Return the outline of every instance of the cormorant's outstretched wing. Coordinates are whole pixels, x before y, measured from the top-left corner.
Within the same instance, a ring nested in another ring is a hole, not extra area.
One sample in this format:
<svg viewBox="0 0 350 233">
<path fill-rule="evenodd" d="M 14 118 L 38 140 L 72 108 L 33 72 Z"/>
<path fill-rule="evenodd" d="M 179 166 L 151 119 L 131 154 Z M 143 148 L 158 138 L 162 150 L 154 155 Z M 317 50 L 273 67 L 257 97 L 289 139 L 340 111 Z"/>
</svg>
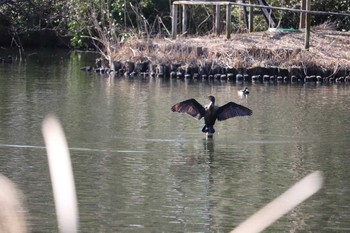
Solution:
<svg viewBox="0 0 350 233">
<path fill-rule="evenodd" d="M 172 106 L 171 110 L 174 112 L 186 113 L 198 119 L 201 119 L 205 114 L 205 108 L 199 103 L 194 99 L 189 99 L 178 103 L 173 106 Z"/>
<path fill-rule="evenodd" d="M 241 105 L 237 104 L 233 102 L 230 102 L 220 107 L 219 108 L 217 111 L 217 118 L 219 121 L 226 120 L 226 119 L 238 116 L 248 116 L 252 115 L 253 111 L 248 108 Z"/>
</svg>

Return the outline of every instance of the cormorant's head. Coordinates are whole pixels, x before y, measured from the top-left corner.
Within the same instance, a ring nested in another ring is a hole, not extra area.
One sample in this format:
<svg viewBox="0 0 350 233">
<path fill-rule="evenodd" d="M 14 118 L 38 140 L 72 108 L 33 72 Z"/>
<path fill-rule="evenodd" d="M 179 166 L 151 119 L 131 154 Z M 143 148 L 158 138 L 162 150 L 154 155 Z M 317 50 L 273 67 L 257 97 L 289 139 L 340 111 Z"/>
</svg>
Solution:
<svg viewBox="0 0 350 233">
<path fill-rule="evenodd" d="M 213 105 L 215 102 L 215 97 L 213 96 L 208 96 L 208 98 L 212 103 Z"/>
</svg>

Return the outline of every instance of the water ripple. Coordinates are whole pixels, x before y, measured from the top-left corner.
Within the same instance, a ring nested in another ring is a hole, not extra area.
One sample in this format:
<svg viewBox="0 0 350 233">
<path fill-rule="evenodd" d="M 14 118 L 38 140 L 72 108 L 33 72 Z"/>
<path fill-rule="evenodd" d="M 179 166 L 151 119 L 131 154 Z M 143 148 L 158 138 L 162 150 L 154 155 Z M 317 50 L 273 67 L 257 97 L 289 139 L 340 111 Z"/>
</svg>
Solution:
<svg viewBox="0 0 350 233">
<path fill-rule="evenodd" d="M 72 147 L 68 149 L 74 151 L 87 151 L 102 152 L 121 153 L 145 153 L 145 151 L 141 150 L 126 150 L 108 149 L 100 149 L 86 148 Z M 14 148 L 18 148 L 37 149 L 45 149 L 45 147 L 43 146 L 28 145 L 10 144 L 0 144 L 0 147 Z"/>
</svg>

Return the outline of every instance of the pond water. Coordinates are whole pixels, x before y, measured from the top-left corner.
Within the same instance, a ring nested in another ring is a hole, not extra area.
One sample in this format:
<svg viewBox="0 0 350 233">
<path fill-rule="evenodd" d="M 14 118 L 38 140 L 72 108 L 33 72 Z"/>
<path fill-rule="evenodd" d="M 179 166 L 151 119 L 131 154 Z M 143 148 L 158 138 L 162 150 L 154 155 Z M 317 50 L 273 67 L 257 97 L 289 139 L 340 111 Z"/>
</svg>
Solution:
<svg viewBox="0 0 350 233">
<path fill-rule="evenodd" d="M 72 159 L 79 206 L 81 232 L 228 232 L 261 207 L 282 193 L 298 180 L 317 169 L 323 172 L 325 179 L 324 187 L 316 194 L 268 228 L 267 232 L 350 232 L 350 226 L 350 113 L 350 86 L 346 84 L 248 84 L 219 81 L 166 80 L 157 78 L 145 79 L 118 77 L 109 77 L 80 71 L 80 67 L 93 64 L 95 54 L 60 51 L 40 51 L 10 65 L 0 63 L 0 172 L 16 183 L 25 196 L 29 224 L 32 232 L 58 232 L 47 162 L 41 130 L 42 119 L 49 113 L 53 113 L 60 119 L 67 138 Z M 203 123 L 187 115 L 171 112 L 170 107 L 177 102 L 190 98 L 196 98 L 200 103 L 207 104 L 207 95 L 215 95 L 219 105 L 232 101 L 253 109 L 253 116 L 230 119 L 216 124 L 216 132 L 212 140 L 207 140 L 201 131 Z M 247 98 L 240 98 L 237 93 L 246 84 L 251 92 Z"/>
</svg>

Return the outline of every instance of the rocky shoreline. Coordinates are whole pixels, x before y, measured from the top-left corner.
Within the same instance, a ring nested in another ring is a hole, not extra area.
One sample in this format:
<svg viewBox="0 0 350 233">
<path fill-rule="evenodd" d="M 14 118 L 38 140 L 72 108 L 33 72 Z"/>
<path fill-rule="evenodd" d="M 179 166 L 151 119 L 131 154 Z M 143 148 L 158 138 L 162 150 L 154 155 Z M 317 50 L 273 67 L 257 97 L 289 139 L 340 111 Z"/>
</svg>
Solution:
<svg viewBox="0 0 350 233">
<path fill-rule="evenodd" d="M 340 70 L 335 73 L 330 70 L 325 70 L 315 67 L 311 67 L 306 70 L 302 68 L 295 67 L 288 69 L 273 67 L 254 67 L 245 69 L 243 68 L 224 67 L 217 64 L 204 64 L 206 65 L 191 64 L 184 68 L 179 64 L 166 63 L 164 64 L 152 64 L 148 61 L 136 63 L 128 61 L 127 62 L 115 61 L 116 70 L 110 70 L 107 66 L 83 67 L 82 71 L 92 71 L 103 74 L 113 74 L 117 76 L 134 77 L 138 77 L 145 78 L 149 77 L 186 79 L 207 80 L 225 80 L 235 82 L 243 81 L 244 82 L 287 82 L 319 82 L 330 83 L 334 82 L 339 83 L 343 82 L 350 83 L 350 70 Z"/>
</svg>

